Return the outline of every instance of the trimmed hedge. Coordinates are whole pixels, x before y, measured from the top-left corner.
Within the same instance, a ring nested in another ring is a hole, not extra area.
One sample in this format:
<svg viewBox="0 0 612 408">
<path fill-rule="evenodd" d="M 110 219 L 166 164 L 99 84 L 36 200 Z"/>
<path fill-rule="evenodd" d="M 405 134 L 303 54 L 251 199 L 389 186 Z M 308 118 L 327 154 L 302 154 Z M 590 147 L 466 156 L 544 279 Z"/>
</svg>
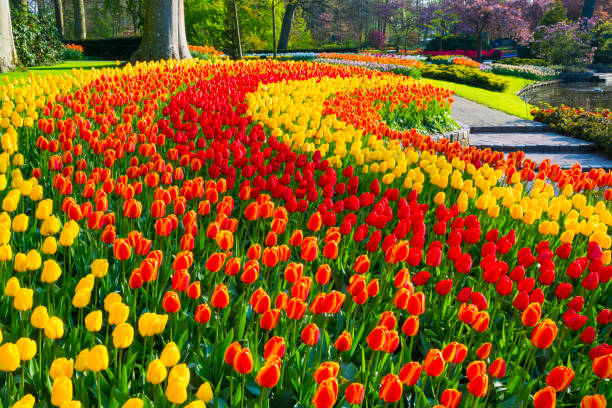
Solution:
<svg viewBox="0 0 612 408">
<path fill-rule="evenodd" d="M 550 65 L 543 59 L 535 58 L 528 58 L 510 57 L 512 58 L 504 59 L 500 62 L 507 65 L 525 65 L 542 66 L 546 66 Z"/>
<path fill-rule="evenodd" d="M 484 72 L 476 68 L 473 68 L 462 65 L 443 65 L 429 64 L 421 69 L 422 76 L 426 78 L 436 79 L 470 85 L 493 91 L 505 91 L 509 86 L 509 82 L 495 74 Z"/>
</svg>

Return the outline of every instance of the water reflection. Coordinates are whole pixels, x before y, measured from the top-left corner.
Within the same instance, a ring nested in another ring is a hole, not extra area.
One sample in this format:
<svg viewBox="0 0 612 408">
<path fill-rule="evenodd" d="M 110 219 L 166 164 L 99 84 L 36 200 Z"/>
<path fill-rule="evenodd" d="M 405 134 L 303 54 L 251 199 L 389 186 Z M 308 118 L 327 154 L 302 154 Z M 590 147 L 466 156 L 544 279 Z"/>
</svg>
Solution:
<svg viewBox="0 0 612 408">
<path fill-rule="evenodd" d="M 539 101 L 548 103 L 554 106 L 564 105 L 578 108 L 578 106 L 590 111 L 597 109 L 612 109 L 612 81 L 606 82 L 567 82 L 544 86 L 533 89 L 526 92 L 521 95 L 522 99 L 530 104 L 537 105 Z"/>
</svg>

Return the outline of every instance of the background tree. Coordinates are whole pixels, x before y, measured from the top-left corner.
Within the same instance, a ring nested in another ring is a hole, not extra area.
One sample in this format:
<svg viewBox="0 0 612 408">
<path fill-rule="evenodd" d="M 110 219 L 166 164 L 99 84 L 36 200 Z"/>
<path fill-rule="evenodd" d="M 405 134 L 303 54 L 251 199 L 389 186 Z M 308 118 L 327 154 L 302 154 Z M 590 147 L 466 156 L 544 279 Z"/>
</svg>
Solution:
<svg viewBox="0 0 612 408">
<path fill-rule="evenodd" d="M 13 37 L 10 7 L 8 0 L 0 0 L 0 72 L 6 72 L 15 68 L 18 63 L 18 59 Z"/>
<path fill-rule="evenodd" d="M 87 26 L 85 14 L 85 9 L 84 0 L 73 0 L 74 14 L 74 22 L 75 20 L 74 29 L 74 34 L 76 39 L 87 39 Z"/>
<path fill-rule="evenodd" d="M 64 28 L 64 22 L 63 1 L 61 0 L 54 0 L 54 7 L 56 26 L 58 30 L 60 37 L 63 37 L 65 33 Z"/>
<path fill-rule="evenodd" d="M 582 15 L 580 15 L 584 18 L 589 18 L 593 17 L 595 9 L 596 1 L 597 0 L 585 0 L 583 6 L 582 11 Z"/>
<path fill-rule="evenodd" d="M 147 0 L 145 4 L 145 18 L 142 39 L 139 47 L 130 59 L 134 61 L 168 59 L 182 59 L 191 58 L 186 40 L 184 21 L 184 7 L 183 0 Z"/>
<path fill-rule="evenodd" d="M 550 9 L 544 13 L 543 17 L 540 19 L 539 24 L 548 26 L 553 25 L 559 22 L 567 20 L 567 10 L 559 0 L 556 0 Z"/>
</svg>

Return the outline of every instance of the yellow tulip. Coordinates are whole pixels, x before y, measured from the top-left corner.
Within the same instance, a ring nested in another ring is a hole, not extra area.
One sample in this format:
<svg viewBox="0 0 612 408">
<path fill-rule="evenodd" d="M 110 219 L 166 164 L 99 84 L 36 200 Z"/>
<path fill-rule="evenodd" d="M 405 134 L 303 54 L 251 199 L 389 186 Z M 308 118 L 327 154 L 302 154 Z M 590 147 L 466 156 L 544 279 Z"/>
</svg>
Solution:
<svg viewBox="0 0 612 408">
<path fill-rule="evenodd" d="M 61 338 L 64 334 L 63 322 L 57 317 L 54 316 L 49 318 L 44 327 L 45 334 L 49 339 L 53 340 Z"/>
<path fill-rule="evenodd" d="M 27 258 L 26 254 L 22 253 L 18 253 L 15 255 L 14 262 L 14 270 L 18 272 L 23 272 L 27 271 Z"/>
<path fill-rule="evenodd" d="M 20 355 L 18 347 L 12 343 L 7 343 L 0 345 L 0 371 L 9 372 L 15 371 L 19 367 L 20 363 Z"/>
<path fill-rule="evenodd" d="M 33 305 L 33 290 L 28 288 L 20 288 L 17 292 L 14 298 L 14 306 L 16 310 L 23 311 L 30 310 Z"/>
<path fill-rule="evenodd" d="M 55 260 L 46 260 L 43 264 L 43 269 L 41 277 L 41 281 L 45 283 L 52 283 L 58 280 L 62 273 L 61 269 Z"/>
<path fill-rule="evenodd" d="M 129 315 L 130 310 L 128 306 L 120 302 L 115 303 L 110 307 L 108 320 L 110 325 L 117 325 L 126 321 Z"/>
<path fill-rule="evenodd" d="M 126 323 L 119 323 L 113 331 L 113 343 L 116 348 L 123 348 L 123 349 L 127 348 L 132 344 L 134 335 L 134 329 L 130 324 Z"/>
<path fill-rule="evenodd" d="M 97 278 L 103 278 L 107 273 L 109 265 L 107 260 L 105 259 L 95 259 L 91 266 L 92 274 Z"/>
<path fill-rule="evenodd" d="M 197 398 L 205 403 L 206 403 L 210 402 L 213 398 L 213 393 L 212 388 L 209 382 L 205 382 L 199 387 L 197 392 L 196 395 Z"/>
<path fill-rule="evenodd" d="M 59 221 L 56 217 L 52 215 L 45 219 L 41 225 L 40 230 L 41 235 L 46 236 L 52 235 L 56 234 L 59 230 L 60 229 L 60 225 Z"/>
<path fill-rule="evenodd" d="M 144 404 L 144 403 L 141 399 L 137 398 L 131 398 L 122 405 L 122 408 L 143 408 Z"/>
<path fill-rule="evenodd" d="M 161 354 L 160 358 L 166 367 L 172 367 L 176 365 L 180 359 L 180 352 L 177 346 L 174 342 L 169 342 L 165 347 Z"/>
<path fill-rule="evenodd" d="M 23 232 L 27 230 L 29 221 L 29 217 L 27 215 L 23 214 L 19 214 L 13 218 L 12 227 L 13 231 L 18 232 Z"/>
<path fill-rule="evenodd" d="M 55 238 L 51 236 L 48 236 L 43 242 L 41 249 L 44 254 L 48 255 L 52 255 L 56 253 L 57 249 L 57 242 Z"/>
<path fill-rule="evenodd" d="M 53 385 L 51 397 L 51 403 L 57 407 L 61 407 L 64 403 L 72 400 L 73 394 L 73 386 L 70 378 L 64 376 L 60 376 L 54 380 Z"/>
<path fill-rule="evenodd" d="M 146 381 L 156 385 L 164 381 L 167 375 L 167 371 L 165 366 L 161 360 L 157 359 L 152 361 L 148 366 L 147 372 L 147 376 Z"/>
<path fill-rule="evenodd" d="M 38 329 L 44 329 L 44 328 L 49 318 L 46 306 L 37 306 L 33 311 L 31 315 L 30 319 L 32 326 Z"/>
<path fill-rule="evenodd" d="M 90 290 L 86 288 L 85 289 L 81 289 L 76 292 L 72 300 L 72 305 L 76 308 L 83 308 L 87 306 L 89 304 L 91 295 L 91 290 Z"/>
<path fill-rule="evenodd" d="M 76 360 L 74 364 L 74 369 L 77 371 L 82 372 L 87 370 L 88 369 L 87 362 L 88 358 L 89 350 L 88 348 L 81 350 L 77 356 Z"/>
<path fill-rule="evenodd" d="M 187 383 L 179 382 L 169 382 L 167 386 L 165 395 L 169 402 L 176 404 L 183 404 L 187 398 Z"/>
<path fill-rule="evenodd" d="M 96 332 L 100 330 L 101 330 L 102 323 L 103 319 L 103 315 L 101 311 L 97 310 L 98 311 L 93 311 L 88 314 L 85 318 L 85 324 L 88 331 L 92 332 Z"/>
<path fill-rule="evenodd" d="M 104 300 L 104 309 L 108 312 L 110 313 L 110 310 L 112 306 L 116 303 L 121 302 L 121 297 L 118 293 L 114 292 L 112 292 L 106 296 Z"/>
<path fill-rule="evenodd" d="M 107 369 L 109 360 L 108 355 L 107 349 L 103 344 L 95 346 L 89 351 L 87 361 L 87 365 L 90 370 L 94 372 L 98 372 L 103 371 Z"/>
<path fill-rule="evenodd" d="M 188 384 L 190 379 L 190 374 L 189 369 L 186 364 L 179 364 L 172 367 L 168 376 L 168 383 L 175 382 L 180 382 Z"/>
<path fill-rule="evenodd" d="M 12 297 L 16 296 L 17 293 L 20 289 L 20 285 L 18 279 L 15 277 L 11 277 L 6 283 L 4 292 L 6 296 Z"/>
<path fill-rule="evenodd" d="M 49 375 L 53 381 L 54 380 L 59 377 L 64 376 L 69 377 L 67 378 L 72 378 L 74 367 L 74 363 L 73 359 L 67 359 L 63 357 L 62 358 L 58 358 L 53 361 L 49 369 Z"/>
<path fill-rule="evenodd" d="M 183 408 L 205 408 L 206 406 L 206 405 L 203 401 L 199 401 L 197 400 L 185 405 L 185 407 Z"/>
<path fill-rule="evenodd" d="M 35 397 L 31 394 L 27 394 L 19 400 L 14 404 L 13 404 L 11 408 L 33 408 L 36 401 Z"/>
<path fill-rule="evenodd" d="M 26 266 L 29 271 L 34 271 L 38 270 L 41 266 L 42 262 L 41 256 L 39 252 L 35 250 L 30 250 L 27 255 L 26 262 Z"/>
</svg>

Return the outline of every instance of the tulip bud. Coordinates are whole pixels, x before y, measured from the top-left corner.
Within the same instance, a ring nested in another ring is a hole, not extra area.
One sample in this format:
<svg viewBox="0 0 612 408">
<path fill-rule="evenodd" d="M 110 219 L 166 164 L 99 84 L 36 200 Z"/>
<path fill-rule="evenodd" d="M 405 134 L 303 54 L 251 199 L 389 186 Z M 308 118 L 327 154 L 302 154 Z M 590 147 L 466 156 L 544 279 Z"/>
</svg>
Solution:
<svg viewBox="0 0 612 408">
<path fill-rule="evenodd" d="M 94 372 L 98 372 L 103 371 L 107 369 L 109 360 L 108 355 L 107 348 L 103 345 L 94 346 L 89 352 L 88 355 L 87 365 L 90 370 Z"/>
<path fill-rule="evenodd" d="M 147 372 L 147 376 L 146 378 L 147 382 L 157 385 L 164 381 L 167 375 L 166 367 L 160 359 L 158 359 L 151 361 L 148 366 Z"/>
<path fill-rule="evenodd" d="M 180 359 L 180 352 L 177 345 L 173 342 L 169 342 L 165 347 L 161 354 L 160 358 L 166 367 L 170 368 L 176 365 Z"/>
<path fill-rule="evenodd" d="M 15 371 L 19 367 L 20 363 L 20 354 L 18 346 L 12 343 L 5 343 L 0 346 L 0 371 L 9 372 Z"/>
<path fill-rule="evenodd" d="M 71 381 L 69 377 L 64 376 L 60 376 L 54 380 L 53 385 L 51 396 L 51 403 L 56 406 L 60 407 L 67 402 L 71 401 L 73 396 L 73 386 Z"/>
</svg>

